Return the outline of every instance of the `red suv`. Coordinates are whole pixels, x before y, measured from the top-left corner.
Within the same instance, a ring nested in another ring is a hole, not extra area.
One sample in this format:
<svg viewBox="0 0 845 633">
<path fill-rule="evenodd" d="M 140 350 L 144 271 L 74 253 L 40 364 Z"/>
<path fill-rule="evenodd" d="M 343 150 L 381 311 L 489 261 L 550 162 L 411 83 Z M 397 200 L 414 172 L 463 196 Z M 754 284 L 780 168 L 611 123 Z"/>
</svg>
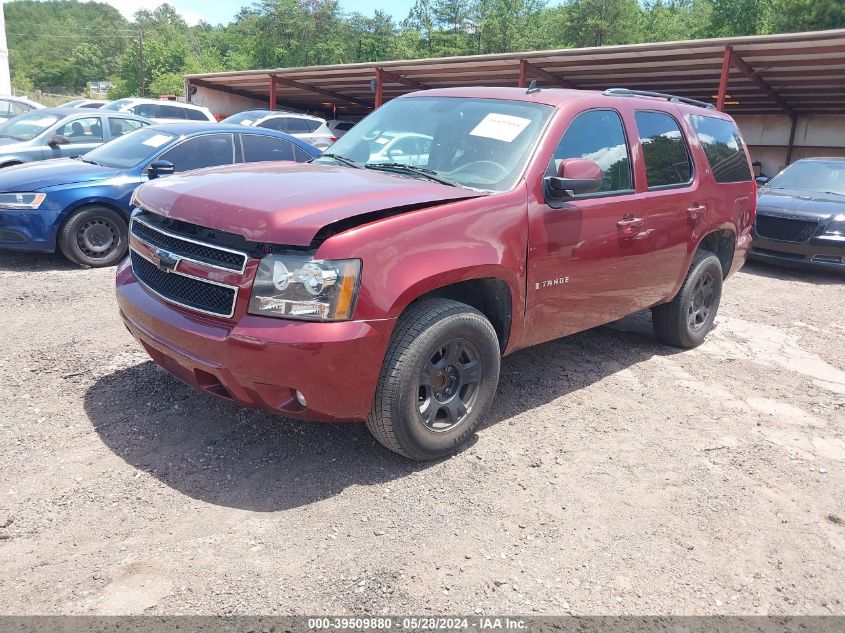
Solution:
<svg viewBox="0 0 845 633">
<path fill-rule="evenodd" d="M 213 395 L 296 418 L 316 420 L 362 420 L 385 447 L 416 460 L 438 458 L 461 446 L 485 416 L 496 392 L 501 356 L 651 307 L 658 340 L 688 348 L 703 342 L 719 306 L 723 280 L 746 260 L 755 208 L 755 187 L 747 151 L 732 119 L 704 104 L 676 97 L 618 89 L 602 93 L 554 89 L 466 88 L 420 91 L 394 100 L 372 113 L 312 163 L 260 163 L 203 170 L 145 184 L 135 192 L 129 255 L 116 274 L 118 301 L 125 324 L 156 362 L 184 381 Z"/>
</svg>

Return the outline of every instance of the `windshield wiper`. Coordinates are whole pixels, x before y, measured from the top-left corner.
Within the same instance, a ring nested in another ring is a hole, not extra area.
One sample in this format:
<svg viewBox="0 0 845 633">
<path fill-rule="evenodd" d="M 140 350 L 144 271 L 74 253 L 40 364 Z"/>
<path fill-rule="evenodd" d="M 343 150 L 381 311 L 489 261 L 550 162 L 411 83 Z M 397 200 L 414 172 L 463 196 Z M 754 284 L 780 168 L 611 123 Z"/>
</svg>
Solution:
<svg viewBox="0 0 845 633">
<path fill-rule="evenodd" d="M 83 156 L 78 156 L 74 158 L 76 159 L 86 163 L 101 166 L 99 163 L 90 159 L 87 159 Z"/>
<path fill-rule="evenodd" d="M 312 160 L 316 160 L 319 158 L 323 158 L 325 157 L 333 159 L 345 165 L 355 168 L 360 169 L 361 165 L 353 160 L 349 158 L 339 155 L 331 153 L 324 153 Z"/>
<path fill-rule="evenodd" d="M 462 187 L 458 183 L 438 176 L 436 171 L 431 169 L 409 165 L 402 163 L 392 162 L 394 163 L 365 163 L 363 166 L 369 169 L 389 171 L 419 175 L 435 182 L 454 187 Z"/>
</svg>

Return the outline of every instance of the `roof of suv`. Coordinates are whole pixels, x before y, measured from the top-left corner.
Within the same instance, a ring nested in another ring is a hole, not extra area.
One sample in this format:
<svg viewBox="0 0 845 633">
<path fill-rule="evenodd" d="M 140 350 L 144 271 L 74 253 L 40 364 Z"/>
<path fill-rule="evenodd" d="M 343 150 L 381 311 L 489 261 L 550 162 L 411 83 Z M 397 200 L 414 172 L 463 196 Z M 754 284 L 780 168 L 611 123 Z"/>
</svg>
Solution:
<svg viewBox="0 0 845 633">
<path fill-rule="evenodd" d="M 238 114 L 252 113 L 262 117 L 277 116 L 286 116 L 290 117 L 303 118 L 320 121 L 326 121 L 319 117 L 312 115 L 296 112 L 281 110 L 253 109 L 252 110 L 248 110 L 237 113 Z"/>
<path fill-rule="evenodd" d="M 396 98 L 445 97 L 478 98 L 522 101 L 554 106 L 573 101 L 590 102 L 598 106 L 610 102 L 619 103 L 621 99 L 626 102 L 630 99 L 645 100 L 651 103 L 670 103 L 667 99 L 655 96 L 647 96 L 630 93 L 607 94 L 601 91 L 554 88 L 539 88 L 530 92 L 525 88 L 503 87 L 457 87 L 453 88 L 430 89 L 406 94 Z M 681 107 L 693 108 L 697 111 L 704 111 L 713 116 L 727 116 L 717 110 L 700 105 L 678 102 L 670 102 Z"/>
<path fill-rule="evenodd" d="M 135 97 L 128 97 L 117 100 L 118 101 L 132 102 L 134 104 L 140 104 L 144 103 L 155 104 L 170 105 L 189 109 L 206 111 L 206 107 L 179 101 L 174 101 L 163 99 L 155 99 Z"/>
</svg>

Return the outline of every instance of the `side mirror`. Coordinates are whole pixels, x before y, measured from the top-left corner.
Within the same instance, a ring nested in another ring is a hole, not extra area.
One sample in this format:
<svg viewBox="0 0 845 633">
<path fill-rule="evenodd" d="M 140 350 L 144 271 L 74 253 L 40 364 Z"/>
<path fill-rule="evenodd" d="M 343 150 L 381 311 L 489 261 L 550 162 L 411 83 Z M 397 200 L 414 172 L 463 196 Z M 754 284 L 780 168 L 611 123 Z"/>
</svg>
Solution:
<svg viewBox="0 0 845 633">
<path fill-rule="evenodd" d="M 579 195 L 596 192 L 600 189 L 603 183 L 603 172 L 599 165 L 592 160 L 584 159 L 564 159 L 559 163 L 557 176 L 549 176 L 544 179 L 544 192 L 547 204 L 554 208 L 560 208 L 564 199 Z"/>
<path fill-rule="evenodd" d="M 55 147 L 66 144 L 70 144 L 70 139 L 63 135 L 53 135 L 47 142 L 48 146 Z"/>
<path fill-rule="evenodd" d="M 150 163 L 148 167 L 148 175 L 150 179 L 154 179 L 164 175 L 170 175 L 175 173 L 175 167 L 172 162 L 164 160 L 158 160 Z"/>
</svg>

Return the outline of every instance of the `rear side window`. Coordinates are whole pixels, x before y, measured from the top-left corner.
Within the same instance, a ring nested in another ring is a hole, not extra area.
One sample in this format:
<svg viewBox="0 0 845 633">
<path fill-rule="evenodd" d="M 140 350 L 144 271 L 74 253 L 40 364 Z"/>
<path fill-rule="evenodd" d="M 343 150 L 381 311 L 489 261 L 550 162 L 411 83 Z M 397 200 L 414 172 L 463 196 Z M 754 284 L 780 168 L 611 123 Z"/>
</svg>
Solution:
<svg viewBox="0 0 845 633">
<path fill-rule="evenodd" d="M 602 186 L 597 193 L 614 193 L 632 190 L 632 182 L 630 156 L 622 122 L 618 113 L 612 110 L 591 110 L 578 115 L 570 124 L 555 152 L 550 171 L 555 174 L 560 160 L 571 158 L 584 158 L 596 162 L 603 171 L 604 179 Z"/>
<path fill-rule="evenodd" d="M 158 159 L 172 162 L 178 172 L 215 166 L 231 164 L 234 162 L 233 134 L 210 134 L 188 139 L 159 156 Z"/>
<path fill-rule="evenodd" d="M 158 105 L 158 118 L 177 119 L 185 119 L 185 109 L 176 106 L 164 105 Z"/>
<path fill-rule="evenodd" d="M 312 132 L 316 127 L 312 129 L 310 125 L 311 121 L 303 119 L 289 118 L 287 120 L 286 132 L 293 134 L 300 134 Z"/>
<path fill-rule="evenodd" d="M 276 117 L 275 118 L 271 118 L 260 123 L 258 127 L 260 127 L 277 131 L 284 132 L 286 131 L 286 118 Z"/>
<path fill-rule="evenodd" d="M 244 155 L 244 162 L 279 161 L 295 161 L 293 145 L 286 140 L 254 134 L 243 134 L 242 136 Z"/>
<path fill-rule="evenodd" d="M 751 181 L 752 177 L 750 169 L 738 131 L 734 123 L 728 120 L 708 116 L 692 115 L 691 121 L 698 137 L 716 181 L 722 183 Z"/>
<path fill-rule="evenodd" d="M 185 108 L 184 112 L 188 120 L 201 121 L 208 121 L 208 119 L 204 112 L 197 110 L 189 109 Z"/>
<path fill-rule="evenodd" d="M 129 111 L 138 116 L 152 118 L 156 116 L 156 104 L 141 103 L 129 109 Z"/>
<path fill-rule="evenodd" d="M 677 121 L 668 114 L 651 111 L 637 111 L 635 115 L 639 138 L 642 147 L 646 171 L 648 188 L 670 187 L 690 183 L 692 176 L 692 164 L 685 141 Z"/>
</svg>

